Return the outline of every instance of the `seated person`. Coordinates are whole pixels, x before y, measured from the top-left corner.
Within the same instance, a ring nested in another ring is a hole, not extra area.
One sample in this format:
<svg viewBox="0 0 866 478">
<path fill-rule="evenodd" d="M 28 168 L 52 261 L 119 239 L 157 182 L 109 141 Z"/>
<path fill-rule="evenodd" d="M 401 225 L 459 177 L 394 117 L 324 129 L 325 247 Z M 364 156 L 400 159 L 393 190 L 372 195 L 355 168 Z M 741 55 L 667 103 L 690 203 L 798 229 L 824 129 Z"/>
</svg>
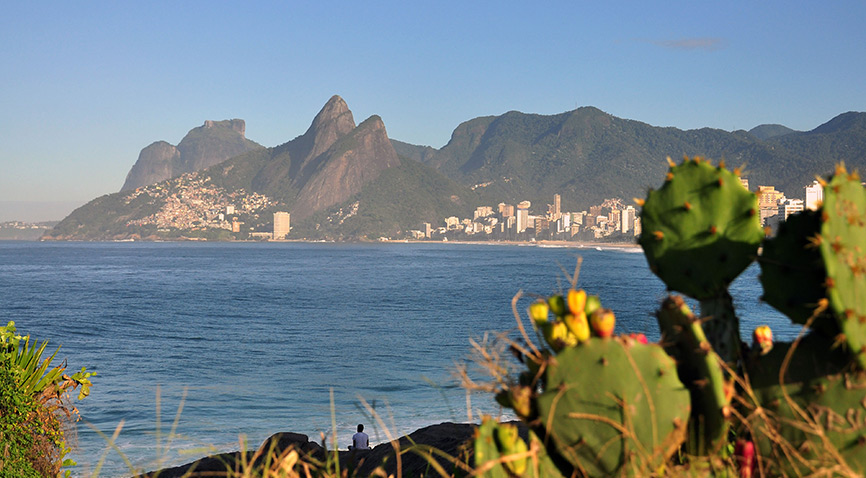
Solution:
<svg viewBox="0 0 866 478">
<path fill-rule="evenodd" d="M 364 424 L 359 424 L 357 427 L 357 433 L 353 435 L 352 442 L 353 440 L 353 445 L 349 447 L 349 450 L 366 450 L 370 449 L 369 442 L 369 438 L 367 434 L 363 432 L 364 428 Z"/>
</svg>

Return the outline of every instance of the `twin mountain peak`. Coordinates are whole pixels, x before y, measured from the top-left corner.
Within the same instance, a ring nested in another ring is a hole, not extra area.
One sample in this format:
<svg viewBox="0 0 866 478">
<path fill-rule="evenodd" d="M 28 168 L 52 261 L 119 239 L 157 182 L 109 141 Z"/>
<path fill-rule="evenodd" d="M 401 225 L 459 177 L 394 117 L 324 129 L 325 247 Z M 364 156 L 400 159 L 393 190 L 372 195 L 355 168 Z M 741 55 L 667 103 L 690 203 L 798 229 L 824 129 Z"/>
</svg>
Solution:
<svg viewBox="0 0 866 478">
<path fill-rule="evenodd" d="M 304 134 L 278 147 L 268 149 L 245 137 L 245 124 L 243 120 L 207 121 L 202 126 L 192 129 L 176 147 L 164 141 L 155 142 L 142 150 L 137 161 L 128 174 L 121 191 L 127 191 L 214 166 L 232 158 L 243 160 L 245 152 L 270 153 L 272 161 L 255 174 L 253 187 L 260 186 L 266 189 L 286 189 L 279 183 L 286 183 L 295 194 L 292 199 L 294 218 L 302 218 L 312 213 L 345 201 L 359 192 L 364 185 L 377 178 L 384 169 L 401 164 L 390 141 L 381 118 L 374 115 L 357 126 L 345 101 L 335 94 L 323 107 Z M 229 166 L 223 173 L 229 174 L 233 168 Z"/>
</svg>

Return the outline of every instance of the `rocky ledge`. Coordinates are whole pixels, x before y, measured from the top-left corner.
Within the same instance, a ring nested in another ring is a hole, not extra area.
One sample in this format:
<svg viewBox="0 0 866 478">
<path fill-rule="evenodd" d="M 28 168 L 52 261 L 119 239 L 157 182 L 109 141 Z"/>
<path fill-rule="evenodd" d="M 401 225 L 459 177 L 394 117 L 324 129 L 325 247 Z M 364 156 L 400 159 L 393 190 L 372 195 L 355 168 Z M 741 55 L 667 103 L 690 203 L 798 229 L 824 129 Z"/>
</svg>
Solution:
<svg viewBox="0 0 866 478">
<path fill-rule="evenodd" d="M 451 457 L 455 457 L 466 463 L 467 449 L 466 444 L 473 438 L 476 425 L 445 422 L 420 429 L 399 439 L 399 450 L 405 450 L 413 444 L 434 447 Z M 207 457 L 185 465 L 147 473 L 135 478 L 228 477 L 234 476 L 231 471 L 244 462 L 248 462 L 254 458 L 255 451 L 248 451 L 244 457 L 241 452 L 225 453 Z M 397 462 L 394 443 L 386 442 L 369 450 L 339 451 L 340 468 L 349 470 L 349 476 L 369 477 L 380 464 L 385 472 L 385 476 L 397 476 Z M 326 459 L 326 451 L 319 443 L 309 441 L 308 435 L 294 433 L 278 433 L 266 439 L 259 449 L 272 450 L 278 454 L 292 446 L 302 454 L 320 462 Z M 402 477 L 440 476 L 430 465 L 428 459 L 415 453 L 402 453 L 400 465 Z M 456 471 L 453 463 L 442 457 L 436 457 L 439 463 L 447 472 Z M 526 434 L 525 426 L 517 422 L 513 422 L 519 425 L 524 439 Z"/>
</svg>

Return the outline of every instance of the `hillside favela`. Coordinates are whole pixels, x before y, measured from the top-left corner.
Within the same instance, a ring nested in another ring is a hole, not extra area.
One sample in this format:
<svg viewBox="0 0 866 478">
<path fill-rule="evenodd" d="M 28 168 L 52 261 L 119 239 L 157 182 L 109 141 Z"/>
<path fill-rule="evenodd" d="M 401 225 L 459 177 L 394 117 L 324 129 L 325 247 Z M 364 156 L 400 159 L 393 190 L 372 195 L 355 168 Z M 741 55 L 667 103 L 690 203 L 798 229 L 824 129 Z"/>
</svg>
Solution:
<svg viewBox="0 0 866 478">
<path fill-rule="evenodd" d="M 5 2 L 0 22 L 0 297 L 0 478 L 866 478 L 866 3 L 861 0 L 762 2 L 322 2 L 62 2 Z"/>
</svg>

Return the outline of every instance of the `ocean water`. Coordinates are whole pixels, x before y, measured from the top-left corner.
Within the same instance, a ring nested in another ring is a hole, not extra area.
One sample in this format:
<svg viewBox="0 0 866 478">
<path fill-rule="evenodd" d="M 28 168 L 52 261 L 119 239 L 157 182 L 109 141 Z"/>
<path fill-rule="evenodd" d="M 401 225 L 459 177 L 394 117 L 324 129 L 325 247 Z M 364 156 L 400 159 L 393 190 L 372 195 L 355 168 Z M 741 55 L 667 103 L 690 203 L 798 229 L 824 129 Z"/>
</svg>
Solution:
<svg viewBox="0 0 866 478">
<path fill-rule="evenodd" d="M 480 339 L 486 332 L 516 329 L 510 303 L 516 292 L 549 294 L 567 287 L 563 271 L 573 272 L 578 254 L 583 258 L 579 285 L 602 299 L 617 314 L 617 331 L 643 331 L 652 339 L 659 338 L 653 312 L 665 294 L 664 285 L 650 273 L 640 250 L 449 244 L 161 243 L 68 243 L 0 242 L 0 321 L 14 320 L 20 332 L 48 341 L 51 350 L 62 344 L 58 358 L 68 360 L 70 372 L 85 366 L 97 373 L 90 397 L 77 403 L 82 419 L 77 428 L 74 476 L 91 476 L 101 457 L 107 456 L 99 477 L 130 476 L 127 460 L 137 469 L 148 470 L 185 463 L 210 452 L 239 450 L 239 437 L 245 437 L 253 448 L 273 433 L 293 430 L 319 442 L 322 433 L 331 438 L 334 417 L 340 449 L 346 447 L 357 423 L 365 423 L 372 442 L 386 441 L 386 433 L 361 403 L 366 401 L 393 434 L 402 434 L 442 421 L 468 422 L 467 396 L 454 376 L 455 363 L 468 359 L 471 339 Z M 759 323 L 769 323 L 778 337 L 792 336 L 798 330 L 772 308 L 759 302 L 760 287 L 754 265 L 731 288 L 746 332 Z M 500 412 L 488 395 L 470 396 L 471 414 Z M 114 450 L 99 433 L 110 435 L 122 424 Z M 177 422 L 174 437 L 167 447 L 167 436 Z M 518 308 L 523 311 L 531 299 L 523 298 Z"/>
</svg>

